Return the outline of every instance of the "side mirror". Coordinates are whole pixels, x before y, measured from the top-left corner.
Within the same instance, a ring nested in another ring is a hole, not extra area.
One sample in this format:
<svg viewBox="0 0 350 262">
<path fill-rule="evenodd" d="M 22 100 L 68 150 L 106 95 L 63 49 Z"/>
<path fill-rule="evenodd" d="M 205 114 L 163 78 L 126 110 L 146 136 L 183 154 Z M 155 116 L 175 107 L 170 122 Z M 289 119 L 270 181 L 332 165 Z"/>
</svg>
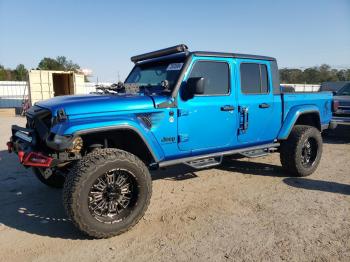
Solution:
<svg viewBox="0 0 350 262">
<path fill-rule="evenodd" d="M 187 88 L 189 92 L 192 96 L 198 94 L 204 94 L 205 88 L 205 79 L 202 77 L 192 77 L 187 80 Z"/>
<path fill-rule="evenodd" d="M 337 95 L 337 92 L 336 91 L 332 91 L 333 95 L 333 96 Z"/>
</svg>

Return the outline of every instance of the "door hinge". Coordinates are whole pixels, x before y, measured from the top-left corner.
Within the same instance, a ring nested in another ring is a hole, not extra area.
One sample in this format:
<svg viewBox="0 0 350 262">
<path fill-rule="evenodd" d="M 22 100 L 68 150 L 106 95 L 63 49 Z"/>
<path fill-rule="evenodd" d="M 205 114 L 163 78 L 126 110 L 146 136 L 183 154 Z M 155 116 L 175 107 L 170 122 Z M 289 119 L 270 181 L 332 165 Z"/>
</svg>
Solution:
<svg viewBox="0 0 350 262">
<path fill-rule="evenodd" d="M 187 134 L 179 134 L 178 136 L 178 140 L 179 144 L 181 142 L 188 142 L 189 140 L 189 135 Z"/>
<path fill-rule="evenodd" d="M 184 109 L 178 109 L 178 117 L 185 116 L 189 115 L 189 111 Z"/>
</svg>

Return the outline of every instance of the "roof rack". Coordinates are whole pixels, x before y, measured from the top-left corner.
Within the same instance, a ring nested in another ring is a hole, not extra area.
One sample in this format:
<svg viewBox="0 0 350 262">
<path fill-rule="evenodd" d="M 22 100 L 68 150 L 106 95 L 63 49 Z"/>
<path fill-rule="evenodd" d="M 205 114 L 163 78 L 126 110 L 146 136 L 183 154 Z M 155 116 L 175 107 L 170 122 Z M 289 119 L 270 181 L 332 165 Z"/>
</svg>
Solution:
<svg viewBox="0 0 350 262">
<path fill-rule="evenodd" d="M 175 54 L 175 53 L 188 52 L 188 48 L 185 44 L 182 44 L 159 50 L 148 53 L 143 54 L 131 57 L 131 61 L 135 63 L 136 63 L 143 60 L 155 58 L 168 55 Z"/>
<path fill-rule="evenodd" d="M 142 61 L 149 62 L 144 60 L 152 60 L 156 58 L 167 57 L 171 55 L 175 55 L 180 53 L 184 53 L 185 56 L 193 55 L 197 56 L 220 57 L 226 57 L 235 58 L 248 59 L 263 60 L 272 61 L 276 61 L 276 59 L 272 57 L 256 55 L 246 54 L 235 53 L 215 52 L 201 51 L 197 51 L 189 52 L 188 48 L 185 44 L 182 44 L 148 53 L 143 54 L 131 57 L 131 61 L 135 63 Z"/>
<path fill-rule="evenodd" d="M 275 61 L 276 59 L 272 57 L 266 56 L 255 55 L 249 54 L 231 53 L 218 52 L 202 51 L 195 51 L 190 53 L 193 55 L 199 56 L 218 57 L 228 57 L 246 59 L 265 60 L 271 61 Z"/>
</svg>

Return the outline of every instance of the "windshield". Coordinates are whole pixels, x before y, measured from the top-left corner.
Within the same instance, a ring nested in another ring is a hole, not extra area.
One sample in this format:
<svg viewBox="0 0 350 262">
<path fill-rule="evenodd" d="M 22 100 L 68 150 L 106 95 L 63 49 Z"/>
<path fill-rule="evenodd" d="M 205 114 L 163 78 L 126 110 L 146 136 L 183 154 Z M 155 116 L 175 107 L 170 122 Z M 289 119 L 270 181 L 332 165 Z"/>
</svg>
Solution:
<svg viewBox="0 0 350 262">
<path fill-rule="evenodd" d="M 349 84 L 346 86 L 337 93 L 338 96 L 350 96 L 350 84 Z"/>
<path fill-rule="evenodd" d="M 124 84 L 135 84 L 141 87 L 157 89 L 161 92 L 167 89 L 168 91 L 173 89 L 179 76 L 180 72 L 182 68 L 183 64 L 182 62 L 174 62 L 168 61 L 166 62 L 137 65 L 135 66 L 126 80 Z M 156 90 L 152 90 L 153 92 Z"/>
</svg>

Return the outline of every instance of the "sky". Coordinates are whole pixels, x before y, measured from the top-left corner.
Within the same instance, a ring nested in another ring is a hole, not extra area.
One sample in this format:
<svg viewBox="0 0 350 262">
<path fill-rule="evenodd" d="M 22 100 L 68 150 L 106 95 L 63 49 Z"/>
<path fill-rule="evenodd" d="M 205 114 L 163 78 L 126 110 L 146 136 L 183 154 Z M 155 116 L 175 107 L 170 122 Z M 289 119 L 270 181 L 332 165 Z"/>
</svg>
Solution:
<svg viewBox="0 0 350 262">
<path fill-rule="evenodd" d="M 22 63 L 28 68 L 36 68 L 42 57 L 55 57 L 63 55 L 77 63 L 83 68 L 91 69 L 93 75 L 90 81 L 113 82 L 124 79 L 133 66 L 130 57 L 142 53 L 184 43 L 193 51 L 204 50 L 256 54 L 276 57 L 280 67 L 295 67 L 302 68 L 319 65 L 326 63 L 338 68 L 350 67 L 350 0 L 236 0 L 195 1 L 187 0 L 165 1 L 167 0 L 124 1 L 62 0 L 58 1 L 30 0 L 0 0 L 0 64 L 13 69 L 18 64 Z"/>
</svg>

